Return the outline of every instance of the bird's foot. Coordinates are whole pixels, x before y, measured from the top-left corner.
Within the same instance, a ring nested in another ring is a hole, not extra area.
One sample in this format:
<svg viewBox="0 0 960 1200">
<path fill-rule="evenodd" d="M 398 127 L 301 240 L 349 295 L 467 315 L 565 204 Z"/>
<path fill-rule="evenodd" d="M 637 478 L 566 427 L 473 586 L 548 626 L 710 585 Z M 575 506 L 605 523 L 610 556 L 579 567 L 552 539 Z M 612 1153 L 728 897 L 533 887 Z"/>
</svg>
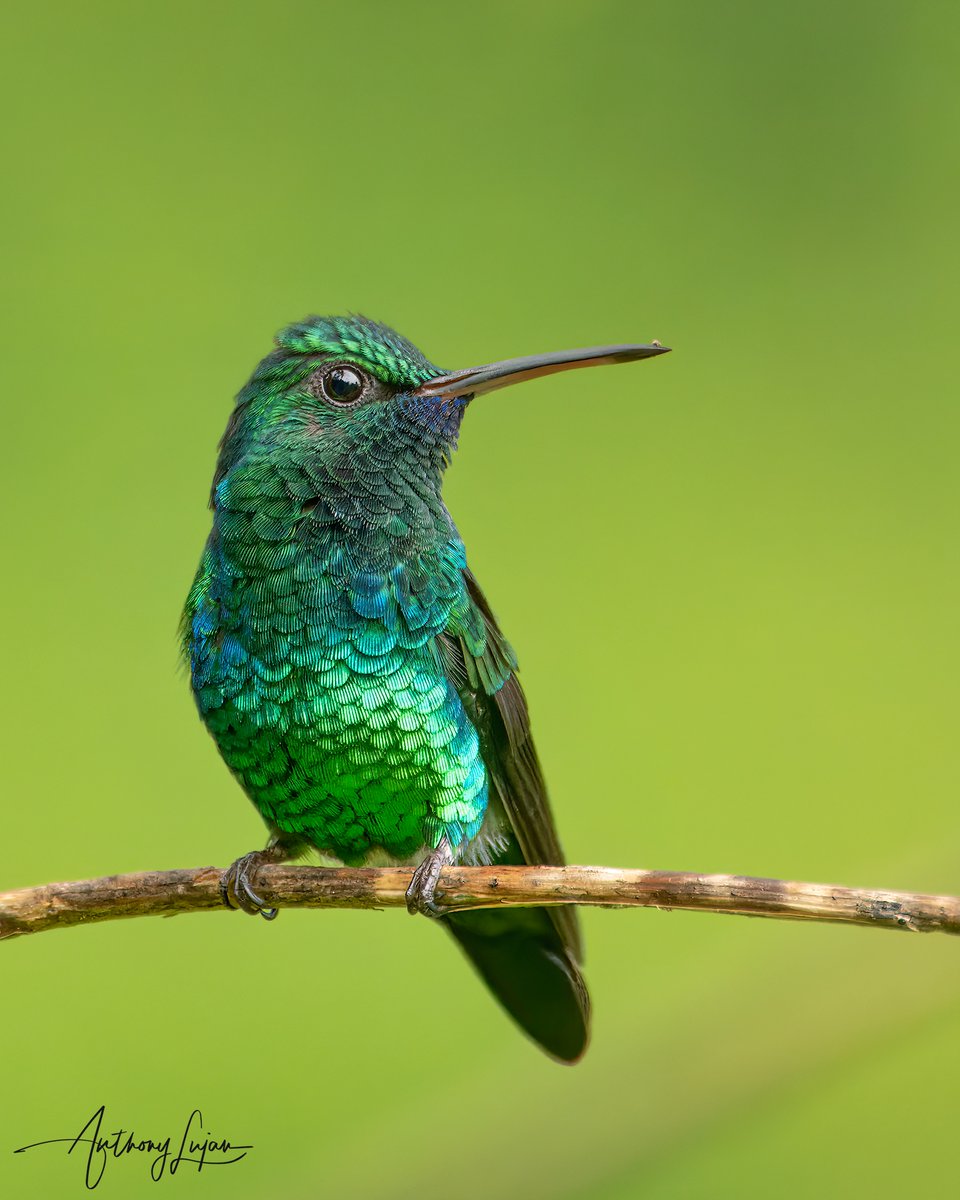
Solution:
<svg viewBox="0 0 960 1200">
<path fill-rule="evenodd" d="M 414 871 L 411 882 L 406 892 L 407 909 L 410 914 L 419 914 L 436 918 L 444 915 L 444 907 L 435 900 L 436 887 L 442 869 L 454 860 L 448 840 L 444 837 L 437 847 L 424 858 Z"/>
<path fill-rule="evenodd" d="M 287 848 L 275 843 L 263 850 L 251 852 L 237 859 L 223 874 L 220 881 L 220 892 L 223 903 L 229 909 L 239 909 L 250 915 L 259 915 L 267 920 L 274 920 L 278 914 L 278 910 L 268 906 L 252 887 L 251 878 L 262 865 L 279 862 L 288 856 Z"/>
</svg>

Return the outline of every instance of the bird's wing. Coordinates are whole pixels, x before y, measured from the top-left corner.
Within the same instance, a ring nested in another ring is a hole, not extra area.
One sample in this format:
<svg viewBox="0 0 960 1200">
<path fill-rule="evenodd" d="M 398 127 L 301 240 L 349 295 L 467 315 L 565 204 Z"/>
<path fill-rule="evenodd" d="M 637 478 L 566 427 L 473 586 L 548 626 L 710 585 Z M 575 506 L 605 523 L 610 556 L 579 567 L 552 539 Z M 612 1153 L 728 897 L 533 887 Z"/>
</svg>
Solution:
<svg viewBox="0 0 960 1200">
<path fill-rule="evenodd" d="M 550 807 L 545 782 L 533 742 L 526 700 L 516 674 L 517 662 L 514 652 L 502 634 L 483 592 L 469 569 L 463 571 L 470 607 L 455 616 L 443 638 L 442 651 L 449 673 L 480 736 L 481 750 L 491 783 L 491 803 L 499 800 L 517 842 L 512 856 L 509 845 L 502 862 L 518 856 L 528 864 L 562 865 L 565 861 Z M 574 910 L 566 905 L 547 909 L 565 947 L 578 962 L 582 957 L 579 923 Z"/>
</svg>

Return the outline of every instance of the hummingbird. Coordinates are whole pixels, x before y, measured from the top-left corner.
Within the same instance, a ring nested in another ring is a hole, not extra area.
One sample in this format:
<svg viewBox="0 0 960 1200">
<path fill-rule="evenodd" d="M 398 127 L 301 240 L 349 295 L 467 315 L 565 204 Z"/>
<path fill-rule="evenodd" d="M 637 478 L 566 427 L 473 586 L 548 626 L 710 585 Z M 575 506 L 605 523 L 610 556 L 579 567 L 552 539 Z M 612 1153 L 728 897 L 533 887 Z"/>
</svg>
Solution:
<svg viewBox="0 0 960 1200">
<path fill-rule="evenodd" d="M 445 912 L 435 893 L 444 864 L 564 864 L 517 672 L 517 659 L 467 562 L 465 547 L 442 497 L 442 482 L 471 400 L 513 383 L 569 369 L 642 360 L 668 352 L 662 344 L 604 346 L 516 358 L 448 373 L 436 367 L 403 335 L 360 315 L 307 318 L 284 329 L 238 395 L 220 446 L 210 497 L 213 523 L 183 614 L 182 641 L 198 711 L 227 765 L 260 813 L 268 830 L 267 847 L 240 856 L 223 876 L 223 903 L 271 920 L 276 914 L 255 891 L 257 868 L 317 851 L 346 865 L 407 864 L 413 869 L 406 907 L 445 926 L 516 1024 L 556 1061 L 576 1062 L 588 1046 L 590 1013 L 578 919 L 570 907 Z"/>
</svg>

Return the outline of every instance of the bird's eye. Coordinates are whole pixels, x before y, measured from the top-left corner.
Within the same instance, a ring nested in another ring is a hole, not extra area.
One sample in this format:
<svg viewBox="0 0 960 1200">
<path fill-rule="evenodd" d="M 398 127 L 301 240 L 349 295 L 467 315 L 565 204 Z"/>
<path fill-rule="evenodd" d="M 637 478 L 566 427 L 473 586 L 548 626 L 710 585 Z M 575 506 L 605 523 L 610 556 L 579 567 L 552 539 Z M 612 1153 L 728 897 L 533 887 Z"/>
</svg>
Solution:
<svg viewBox="0 0 960 1200">
<path fill-rule="evenodd" d="M 362 396 L 364 389 L 364 380 L 359 372 L 349 366 L 338 366 L 325 371 L 321 378 L 323 390 L 328 400 L 336 405 L 349 405 L 355 403 Z"/>
</svg>

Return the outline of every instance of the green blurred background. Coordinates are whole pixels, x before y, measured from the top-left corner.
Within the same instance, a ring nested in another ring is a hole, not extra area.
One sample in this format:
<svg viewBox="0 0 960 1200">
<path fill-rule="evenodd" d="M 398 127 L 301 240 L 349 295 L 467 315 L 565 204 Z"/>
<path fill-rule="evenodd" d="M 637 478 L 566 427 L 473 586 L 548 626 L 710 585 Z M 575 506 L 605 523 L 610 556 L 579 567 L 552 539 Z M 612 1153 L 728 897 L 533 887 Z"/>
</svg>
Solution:
<svg viewBox="0 0 960 1200">
<path fill-rule="evenodd" d="M 230 400 L 281 325 L 310 312 L 363 311 L 397 326 L 446 368 L 570 345 L 660 338 L 676 352 L 652 364 L 559 376 L 478 401 L 468 416 L 447 492 L 477 573 L 516 647 L 566 848 L 573 861 L 760 874 L 929 891 L 959 892 L 956 411 L 958 10 L 941 3 L 495 3 L 479 7 L 354 3 L 31 5 L 6 25 L 3 256 L 10 303 L 4 325 L 2 886 L 227 861 L 262 842 L 262 827 L 200 726 L 176 655 L 175 624 L 208 528 L 206 493 Z M 225 914 L 79 928 L 4 946 L 1 1178 L 15 1195 L 82 1193 L 81 1165 L 54 1146 L 13 1157 L 16 1145 L 75 1133 L 94 1107 L 144 1136 L 175 1133 L 195 1105 L 211 1133 L 256 1146 L 243 1164 L 165 1183 L 201 1197 L 631 1197 L 953 1195 L 960 1049 L 960 953 L 951 940 L 655 911 L 584 912 L 596 1035 L 583 1065 L 561 1070 L 517 1034 L 439 931 L 403 914 L 285 912 L 274 926 Z M 100 1195 L 157 1195 L 140 1160 L 110 1164 Z"/>
</svg>

